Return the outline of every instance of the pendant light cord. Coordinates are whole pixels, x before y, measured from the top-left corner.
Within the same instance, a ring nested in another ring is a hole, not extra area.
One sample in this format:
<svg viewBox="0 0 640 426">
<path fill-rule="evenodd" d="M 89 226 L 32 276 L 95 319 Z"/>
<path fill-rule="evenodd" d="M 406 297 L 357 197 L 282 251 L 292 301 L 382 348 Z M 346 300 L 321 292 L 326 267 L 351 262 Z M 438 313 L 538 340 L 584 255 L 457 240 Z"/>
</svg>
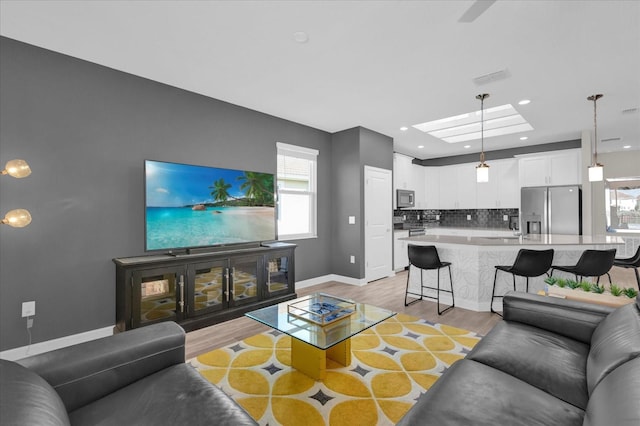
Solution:
<svg viewBox="0 0 640 426">
<path fill-rule="evenodd" d="M 476 100 L 477 99 L 481 100 L 481 152 L 480 157 L 481 165 L 484 165 L 485 161 L 484 146 L 484 99 L 490 96 L 488 95 L 490 94 L 484 93 L 476 96 Z"/>
<path fill-rule="evenodd" d="M 593 164 L 594 166 L 598 164 L 597 157 L 597 145 L 598 141 L 597 132 L 597 111 L 596 104 L 597 100 L 601 98 L 604 95 L 600 94 L 596 94 L 588 97 L 587 99 L 593 101 L 594 115 L 594 149 Z"/>
</svg>

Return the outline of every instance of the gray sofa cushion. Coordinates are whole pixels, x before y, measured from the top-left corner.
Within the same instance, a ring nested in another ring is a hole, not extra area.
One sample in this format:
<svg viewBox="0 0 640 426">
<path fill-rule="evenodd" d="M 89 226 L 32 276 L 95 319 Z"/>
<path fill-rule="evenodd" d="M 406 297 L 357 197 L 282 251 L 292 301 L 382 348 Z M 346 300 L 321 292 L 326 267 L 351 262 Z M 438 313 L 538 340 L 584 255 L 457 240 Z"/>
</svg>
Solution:
<svg viewBox="0 0 640 426">
<path fill-rule="evenodd" d="M 501 425 L 517 426 L 582 425 L 584 411 L 570 404 L 563 402 L 543 391 L 496 369 L 468 359 L 464 359 L 457 362 L 444 373 L 419 401 L 400 421 L 398 425 L 405 426 L 409 425 L 418 426 L 428 425 L 448 426 L 472 425 L 477 426 L 488 425 L 492 426 Z"/>
<path fill-rule="evenodd" d="M 53 388 L 42 378 L 35 373 L 14 362 L 0 359 L 0 410 L 0 424 L 8 426 L 26 425 L 55 426 L 69 425 L 69 419 L 64 404 Z"/>
<path fill-rule="evenodd" d="M 614 425 L 619 426 L 638 426 L 639 422 L 638 413 L 638 404 L 640 400 L 640 358 L 637 358 L 618 367 L 601 380 L 592 393 L 585 415 L 584 426 Z"/>
<path fill-rule="evenodd" d="M 590 352 L 587 361 L 587 381 L 590 395 L 600 381 L 608 374 L 619 366 L 627 361 L 640 356 L 640 311 L 637 304 L 630 304 L 618 309 L 603 320 L 593 333 Z"/>
<path fill-rule="evenodd" d="M 586 360 L 589 350 L 588 345 L 546 330 L 515 322 L 500 322 L 480 341 L 466 358 L 485 364 L 513 376 L 581 409 L 585 409 L 588 401 L 586 378 Z"/>
<path fill-rule="evenodd" d="M 63 401 L 68 413 L 166 367 L 184 362 L 184 349 L 185 331 L 174 322 L 165 322 L 86 342 L 79 345 L 67 347 L 22 359 L 17 362 L 37 373 L 51 384 Z"/>
<path fill-rule="evenodd" d="M 221 390 L 207 382 L 191 365 L 182 363 L 162 370 L 70 413 L 69 416 L 73 425 L 112 425 L 117 426 L 136 425 L 256 425 L 255 421 L 238 405 Z"/>
</svg>

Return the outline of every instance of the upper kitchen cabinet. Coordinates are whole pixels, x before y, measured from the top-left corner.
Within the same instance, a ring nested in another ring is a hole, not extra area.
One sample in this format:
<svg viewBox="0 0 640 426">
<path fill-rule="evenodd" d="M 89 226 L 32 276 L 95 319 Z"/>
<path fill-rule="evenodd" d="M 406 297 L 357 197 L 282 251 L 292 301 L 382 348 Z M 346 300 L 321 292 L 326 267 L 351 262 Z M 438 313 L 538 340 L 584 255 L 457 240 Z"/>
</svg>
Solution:
<svg viewBox="0 0 640 426">
<path fill-rule="evenodd" d="M 439 209 L 471 209 L 476 208 L 476 178 L 475 163 L 468 163 L 459 165 L 445 166 L 440 167 L 439 174 L 440 186 L 439 201 Z"/>
<path fill-rule="evenodd" d="M 506 159 L 504 160 L 495 160 L 488 162 L 490 167 L 489 172 L 489 181 L 485 183 L 477 183 L 477 208 L 485 209 L 506 208 L 519 208 L 520 200 L 520 188 L 518 178 L 518 159 Z"/>
<path fill-rule="evenodd" d="M 440 209 L 440 167 L 424 167 L 424 201 L 425 209 Z"/>
<path fill-rule="evenodd" d="M 420 165 L 412 164 L 411 167 L 411 186 L 409 189 L 415 190 L 415 209 L 426 209 L 425 196 L 425 167 Z"/>
<path fill-rule="evenodd" d="M 394 153 L 393 168 L 393 183 L 394 193 L 396 189 L 405 189 L 414 190 L 411 188 L 412 172 L 412 162 L 413 158 L 398 153 Z"/>
<path fill-rule="evenodd" d="M 519 156 L 519 181 L 521 187 L 556 185 L 572 185 L 581 183 L 580 164 L 580 150 L 575 149 Z"/>
</svg>

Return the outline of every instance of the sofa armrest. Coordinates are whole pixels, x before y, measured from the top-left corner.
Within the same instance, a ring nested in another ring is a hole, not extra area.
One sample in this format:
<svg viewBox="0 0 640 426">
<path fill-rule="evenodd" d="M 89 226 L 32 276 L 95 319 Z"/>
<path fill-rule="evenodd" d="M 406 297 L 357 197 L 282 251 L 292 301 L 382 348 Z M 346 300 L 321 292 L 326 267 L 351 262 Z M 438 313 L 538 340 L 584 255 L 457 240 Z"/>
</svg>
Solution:
<svg viewBox="0 0 640 426">
<path fill-rule="evenodd" d="M 101 398 L 142 378 L 173 365 L 185 362 L 185 331 L 173 321 L 161 323 L 90 341 L 22 359 L 17 362 L 40 375 L 57 391 L 69 412 Z"/>
<path fill-rule="evenodd" d="M 526 293 L 510 291 L 504 296 L 503 303 L 504 320 L 518 322 L 553 332 L 585 343 L 590 344 L 592 333 L 600 322 L 615 309 L 610 307 L 600 305 Z"/>
</svg>

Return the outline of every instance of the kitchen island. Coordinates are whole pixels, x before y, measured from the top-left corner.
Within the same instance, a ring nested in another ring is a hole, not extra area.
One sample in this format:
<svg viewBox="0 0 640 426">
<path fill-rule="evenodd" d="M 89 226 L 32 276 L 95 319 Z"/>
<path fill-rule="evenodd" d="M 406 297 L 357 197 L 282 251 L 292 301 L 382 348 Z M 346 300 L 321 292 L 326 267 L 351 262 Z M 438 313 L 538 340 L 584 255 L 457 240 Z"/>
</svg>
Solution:
<svg viewBox="0 0 640 426">
<path fill-rule="evenodd" d="M 441 235 L 427 235 L 402 238 L 409 244 L 436 246 L 441 260 L 451 262 L 451 269 L 456 306 L 475 311 L 489 311 L 496 265 L 512 265 L 518 252 L 521 248 L 537 250 L 554 249 L 553 265 L 574 265 L 585 249 L 608 249 L 621 247 L 624 243 L 623 239 L 615 236 L 539 235 L 522 236 L 492 236 L 488 237 Z M 499 271 L 496 286 L 496 295 L 502 295 L 513 287 L 512 275 Z M 529 291 L 534 293 L 545 288 L 544 276 L 529 279 Z M 413 269 L 409 286 L 411 292 L 420 292 L 420 273 Z M 424 271 L 425 285 L 435 286 L 436 271 Z M 516 276 L 516 287 L 520 292 L 525 290 L 525 278 Z M 441 274 L 441 288 L 449 288 L 448 274 Z M 441 303 L 450 304 L 451 300 L 449 293 L 441 293 Z M 501 310 L 501 299 L 497 298 L 494 303 L 494 310 Z M 557 270 L 553 276 L 574 277 Z M 603 279 L 608 283 L 606 275 Z"/>
</svg>

